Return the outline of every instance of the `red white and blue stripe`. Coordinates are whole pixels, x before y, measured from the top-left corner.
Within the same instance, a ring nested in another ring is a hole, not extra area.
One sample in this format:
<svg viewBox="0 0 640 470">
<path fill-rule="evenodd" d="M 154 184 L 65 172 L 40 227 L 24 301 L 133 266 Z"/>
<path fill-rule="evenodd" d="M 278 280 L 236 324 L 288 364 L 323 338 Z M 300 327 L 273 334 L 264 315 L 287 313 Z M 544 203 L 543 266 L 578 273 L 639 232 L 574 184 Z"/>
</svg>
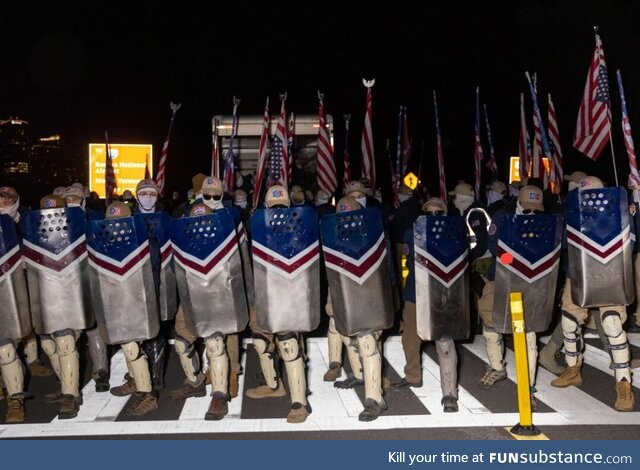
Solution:
<svg viewBox="0 0 640 470">
<path fill-rule="evenodd" d="M 376 271 L 385 259 L 387 252 L 383 233 L 380 236 L 369 249 L 360 256 L 356 258 L 345 253 L 331 248 L 324 244 L 323 249 L 324 260 L 327 268 L 332 269 L 346 276 L 357 283 L 361 285 Z"/>
</svg>

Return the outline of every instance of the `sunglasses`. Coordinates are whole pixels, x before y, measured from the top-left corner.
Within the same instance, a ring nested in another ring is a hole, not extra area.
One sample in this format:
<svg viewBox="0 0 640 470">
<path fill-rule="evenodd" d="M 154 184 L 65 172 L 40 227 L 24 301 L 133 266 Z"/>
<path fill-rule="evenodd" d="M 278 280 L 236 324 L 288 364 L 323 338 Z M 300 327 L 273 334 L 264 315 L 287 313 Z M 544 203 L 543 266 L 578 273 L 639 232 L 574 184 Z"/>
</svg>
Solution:
<svg viewBox="0 0 640 470">
<path fill-rule="evenodd" d="M 524 214 L 540 214 L 544 212 L 540 210 L 529 209 L 525 209 L 521 212 Z"/>
<path fill-rule="evenodd" d="M 205 200 L 209 200 L 213 199 L 214 200 L 219 200 L 223 197 L 220 195 L 213 195 L 203 194 L 203 199 Z"/>
</svg>

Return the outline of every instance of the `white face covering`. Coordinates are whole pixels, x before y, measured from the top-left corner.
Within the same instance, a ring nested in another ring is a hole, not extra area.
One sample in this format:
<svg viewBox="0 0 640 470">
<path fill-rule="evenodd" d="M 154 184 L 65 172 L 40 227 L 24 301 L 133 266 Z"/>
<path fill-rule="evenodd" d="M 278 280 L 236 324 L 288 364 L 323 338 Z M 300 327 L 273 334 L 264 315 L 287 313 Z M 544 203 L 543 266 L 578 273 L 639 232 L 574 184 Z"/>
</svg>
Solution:
<svg viewBox="0 0 640 470">
<path fill-rule="evenodd" d="M 498 201 L 503 199 L 503 195 L 500 193 L 492 190 L 488 190 L 487 197 L 488 205 L 490 205 Z"/>
<path fill-rule="evenodd" d="M 0 207 L 0 214 L 3 214 L 8 215 L 13 218 L 13 219 L 17 224 L 20 220 L 20 213 L 18 212 L 19 202 L 19 197 L 14 204 L 8 207 Z"/>
<path fill-rule="evenodd" d="M 241 201 L 243 202 L 238 202 L 234 204 L 236 205 L 243 209 L 246 209 L 247 205 L 247 201 Z"/>
<path fill-rule="evenodd" d="M 355 198 L 359 205 L 366 209 L 366 196 L 361 196 L 363 197 Z"/>
<path fill-rule="evenodd" d="M 454 201 L 454 206 L 459 210 L 461 214 L 465 212 L 474 202 L 474 197 L 460 194 L 456 194 Z"/>
<path fill-rule="evenodd" d="M 203 198 L 203 203 L 214 211 L 220 209 L 224 207 L 222 201 L 222 199 L 216 200 L 212 198 L 208 200 L 204 199 Z"/>
<path fill-rule="evenodd" d="M 406 201 L 410 199 L 411 197 L 410 195 L 400 194 L 399 193 L 398 198 L 401 203 Z"/>
<path fill-rule="evenodd" d="M 523 211 L 524 209 L 520 202 L 521 201 L 517 201 L 516 205 L 515 214 L 518 215 L 523 215 Z"/>
<path fill-rule="evenodd" d="M 71 202 L 66 204 L 67 207 L 78 207 L 82 209 L 83 210 L 85 210 L 86 202 L 83 198 L 82 202 Z"/>
<path fill-rule="evenodd" d="M 640 190 L 636 190 L 633 190 L 632 196 L 633 202 L 638 203 L 640 203 Z"/>
<path fill-rule="evenodd" d="M 328 199 L 321 198 L 317 198 L 316 201 L 316 206 L 319 206 L 328 203 Z"/>
<path fill-rule="evenodd" d="M 147 195 L 140 195 L 137 199 L 139 210 L 143 213 L 150 213 L 155 212 L 155 207 L 157 200 L 157 196 Z"/>
<path fill-rule="evenodd" d="M 237 188 L 241 187 L 243 184 L 243 177 L 241 176 L 237 176 L 235 180 L 235 184 Z"/>
</svg>

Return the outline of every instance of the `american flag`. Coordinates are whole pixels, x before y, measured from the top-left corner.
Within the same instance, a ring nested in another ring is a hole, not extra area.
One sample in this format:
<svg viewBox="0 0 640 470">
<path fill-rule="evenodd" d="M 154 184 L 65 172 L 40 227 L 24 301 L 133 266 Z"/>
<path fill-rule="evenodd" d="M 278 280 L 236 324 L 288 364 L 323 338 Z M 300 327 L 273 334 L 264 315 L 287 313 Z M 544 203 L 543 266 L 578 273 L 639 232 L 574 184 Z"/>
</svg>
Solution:
<svg viewBox="0 0 640 470">
<path fill-rule="evenodd" d="M 595 161 L 600 155 L 604 147 L 610 139 L 611 118 L 608 79 L 605 58 L 600 38 L 598 34 L 595 35 L 596 44 L 589 70 L 578 115 L 573 145 L 576 149 Z"/>
<path fill-rule="evenodd" d="M 481 179 L 481 163 L 483 159 L 483 151 L 481 143 L 480 132 L 480 127 L 479 94 L 479 86 L 476 89 L 476 106 L 475 129 L 475 143 L 474 148 L 475 170 L 475 195 L 476 199 L 479 199 Z"/>
<path fill-rule="evenodd" d="M 293 112 L 289 116 L 287 131 L 287 141 L 288 163 L 288 174 L 287 181 L 292 181 L 293 157 L 294 153 L 295 133 L 295 116 Z"/>
<path fill-rule="evenodd" d="M 289 162 L 286 115 L 285 101 L 286 95 L 281 95 L 281 109 L 278 121 L 276 127 L 275 135 L 272 143 L 270 160 L 269 165 L 269 185 L 279 184 L 288 189 Z"/>
<path fill-rule="evenodd" d="M 361 140 L 362 165 L 361 176 L 368 179 L 372 188 L 376 188 L 375 162 L 374 155 L 374 145 L 372 131 L 372 87 L 374 84 L 375 80 L 367 81 L 363 79 L 363 83 L 367 89 L 365 117 Z"/>
<path fill-rule="evenodd" d="M 105 159 L 105 192 L 106 204 L 109 205 L 115 192 L 117 188 L 117 182 L 115 174 L 111 157 L 111 152 L 109 144 L 108 134 L 105 130 L 105 152 L 106 150 Z"/>
<path fill-rule="evenodd" d="M 352 179 L 350 167 L 349 141 L 349 130 L 350 114 L 344 114 L 345 124 L 345 144 L 343 158 L 343 186 L 345 189 L 347 185 Z"/>
<path fill-rule="evenodd" d="M 520 121 L 519 144 L 519 161 L 520 165 L 519 168 L 520 180 L 522 180 L 529 175 L 529 163 L 531 159 L 531 149 L 530 140 L 525 118 L 524 99 L 524 93 L 520 93 Z"/>
<path fill-rule="evenodd" d="M 550 167 L 554 170 L 551 172 L 552 180 L 558 190 L 561 186 L 564 177 L 563 172 L 563 158 L 561 149 L 559 132 L 554 104 L 552 100 L 551 94 L 548 94 L 548 120 L 550 147 L 552 160 Z"/>
<path fill-rule="evenodd" d="M 170 108 L 172 111 L 168 132 L 162 148 L 160 161 L 158 167 L 156 175 L 156 181 L 160 195 L 162 195 L 164 191 L 165 181 L 165 169 L 168 152 L 170 137 L 176 113 L 180 109 L 181 105 L 180 103 L 177 104 L 170 102 Z M 150 179 L 150 175 L 149 177 L 145 176 L 145 179 Z"/>
<path fill-rule="evenodd" d="M 253 202 L 253 209 L 255 210 L 258 206 L 259 201 L 265 175 L 267 168 L 267 146 L 269 134 L 269 97 L 267 97 L 264 110 L 262 130 L 259 147 L 258 161 L 256 171 L 256 175 L 254 183 Z"/>
<path fill-rule="evenodd" d="M 334 194 L 338 184 L 336 167 L 333 157 L 333 150 L 326 127 L 325 116 L 323 101 L 323 95 L 318 91 L 319 101 L 319 129 L 317 143 L 317 182 L 319 187 L 324 190 L 330 195 Z"/>
<path fill-rule="evenodd" d="M 524 72 L 528 81 L 534 109 L 534 125 L 536 133 L 540 135 L 540 142 L 543 155 L 548 158 L 550 157 L 550 152 L 549 143 L 538 103 L 536 91 L 535 87 L 528 72 Z M 546 172 L 544 169 L 544 162 L 540 156 L 538 170 L 539 177 L 545 178 Z M 536 177 L 535 150 L 535 145 L 534 147 L 534 153 L 533 176 Z M 536 134 L 536 138 L 538 138 Z"/>
<path fill-rule="evenodd" d="M 621 99 L 622 117 L 622 124 L 625 146 L 627 151 L 629 162 L 630 172 L 628 180 L 628 187 L 633 188 L 640 186 L 640 176 L 638 172 L 636 157 L 630 124 L 626 106 L 626 103 L 620 70 L 617 70 L 616 75 Z"/>
<path fill-rule="evenodd" d="M 408 126 L 408 122 L 407 107 L 405 106 L 403 110 L 403 116 L 402 139 L 402 165 L 401 178 L 406 174 L 410 158 L 411 158 L 411 142 L 409 137 Z"/>
<path fill-rule="evenodd" d="M 498 172 L 497 164 L 492 138 L 491 132 L 486 104 L 484 104 L 485 119 L 486 123 L 487 132 L 487 136 L 489 144 L 490 156 L 489 160 L 486 163 L 487 168 L 493 173 L 493 175 L 497 177 L 497 170 Z"/>
<path fill-rule="evenodd" d="M 225 192 L 232 193 L 235 189 L 235 160 L 233 147 L 234 141 L 237 135 L 238 125 L 238 117 L 237 110 L 240 100 L 234 96 L 233 100 L 234 102 L 232 122 L 232 130 L 228 149 L 225 157 L 223 177 L 223 187 Z"/>
<path fill-rule="evenodd" d="M 443 151 L 439 123 L 439 118 L 436 95 L 436 91 L 433 90 L 434 103 L 435 115 L 436 135 L 437 139 L 437 153 L 439 172 L 439 192 L 441 200 L 446 201 L 447 199 L 446 183 L 445 174 Z"/>
<path fill-rule="evenodd" d="M 544 162 L 541 154 L 542 150 L 542 141 L 540 123 L 534 109 L 533 119 L 534 137 L 532 155 L 532 161 L 531 176 L 535 178 L 542 178 L 545 174 Z"/>
</svg>

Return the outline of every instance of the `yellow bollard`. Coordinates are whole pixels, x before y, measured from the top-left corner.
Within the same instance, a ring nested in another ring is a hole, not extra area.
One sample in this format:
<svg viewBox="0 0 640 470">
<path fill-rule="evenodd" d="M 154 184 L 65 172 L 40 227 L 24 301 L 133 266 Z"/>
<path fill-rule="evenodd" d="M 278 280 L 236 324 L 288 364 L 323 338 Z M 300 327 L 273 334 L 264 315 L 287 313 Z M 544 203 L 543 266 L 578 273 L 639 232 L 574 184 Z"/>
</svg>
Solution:
<svg viewBox="0 0 640 470">
<path fill-rule="evenodd" d="M 533 425 L 530 395 L 530 388 L 526 336 L 522 295 L 520 292 L 512 292 L 510 295 L 510 303 L 515 359 L 517 391 L 520 422 L 510 430 L 512 433 L 522 435 L 531 436 L 540 434 L 540 430 Z"/>
</svg>

